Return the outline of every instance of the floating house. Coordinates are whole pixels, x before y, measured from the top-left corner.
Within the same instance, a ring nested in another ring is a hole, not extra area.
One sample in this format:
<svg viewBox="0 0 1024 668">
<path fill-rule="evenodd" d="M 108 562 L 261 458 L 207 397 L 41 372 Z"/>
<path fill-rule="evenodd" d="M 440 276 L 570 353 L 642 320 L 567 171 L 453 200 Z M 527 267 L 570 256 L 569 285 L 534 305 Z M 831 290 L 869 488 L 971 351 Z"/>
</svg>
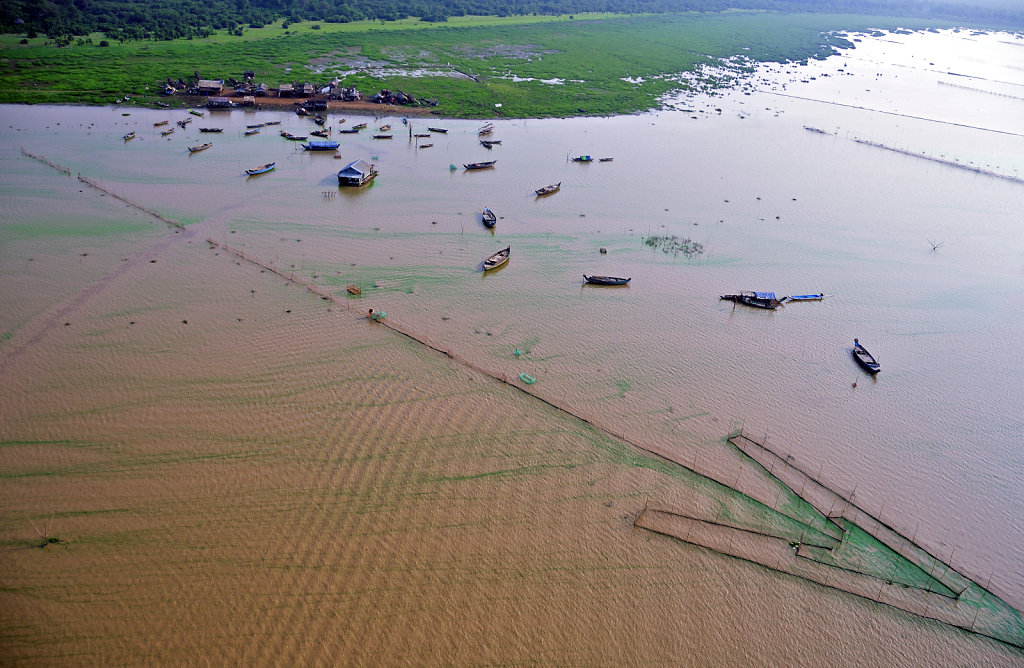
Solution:
<svg viewBox="0 0 1024 668">
<path fill-rule="evenodd" d="M 362 186 L 370 182 L 376 177 L 378 173 L 375 167 L 364 160 L 360 159 L 347 165 L 338 172 L 339 185 L 348 186 Z"/>
</svg>

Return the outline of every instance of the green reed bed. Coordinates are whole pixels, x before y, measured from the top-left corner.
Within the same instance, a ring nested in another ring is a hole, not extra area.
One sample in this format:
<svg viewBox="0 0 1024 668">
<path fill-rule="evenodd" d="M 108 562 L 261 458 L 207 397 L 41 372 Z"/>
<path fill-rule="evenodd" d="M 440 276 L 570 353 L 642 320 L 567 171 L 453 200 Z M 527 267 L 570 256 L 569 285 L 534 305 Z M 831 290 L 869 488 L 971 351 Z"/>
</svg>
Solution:
<svg viewBox="0 0 1024 668">
<path fill-rule="evenodd" d="M 21 34 L 0 36 L 0 102 L 110 104 L 128 94 L 134 102 L 153 103 L 166 78 L 238 78 L 248 69 L 272 87 L 291 81 L 325 82 L 338 75 L 343 85 L 355 85 L 368 96 L 385 87 L 439 101 L 437 109 L 445 115 L 468 117 L 524 117 L 627 113 L 658 107 L 658 98 L 683 86 L 676 75 L 717 60 L 741 55 L 752 61 L 777 62 L 823 57 L 848 44 L 826 33 L 830 31 L 935 26 L 935 22 L 859 16 L 728 12 L 716 14 L 688 14 L 645 16 L 591 15 L 572 20 L 565 17 L 474 17 L 434 25 L 410 20 L 388 23 L 321 24 L 317 30 L 309 23 L 249 29 L 240 37 L 219 33 L 205 39 L 100 43 L 103 35 L 91 35 L 91 42 L 58 48 L 39 37 L 20 45 Z M 705 77 L 701 88 L 729 85 L 729 77 Z M 453 76 L 453 70 L 478 77 Z"/>
</svg>

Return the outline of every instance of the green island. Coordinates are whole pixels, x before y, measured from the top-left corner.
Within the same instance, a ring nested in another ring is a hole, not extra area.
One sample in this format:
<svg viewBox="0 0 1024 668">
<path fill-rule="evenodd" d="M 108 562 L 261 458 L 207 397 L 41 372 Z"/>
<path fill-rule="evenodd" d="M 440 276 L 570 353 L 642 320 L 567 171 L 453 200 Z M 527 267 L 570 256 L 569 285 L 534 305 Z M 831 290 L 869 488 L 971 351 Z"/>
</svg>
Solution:
<svg viewBox="0 0 1024 668">
<path fill-rule="evenodd" d="M 282 83 L 309 82 L 320 86 L 335 79 L 340 86 L 357 88 L 367 98 L 383 89 L 402 91 L 418 99 L 436 101 L 434 113 L 449 117 L 497 118 L 554 117 L 632 113 L 657 108 L 662 97 L 674 91 L 708 91 L 730 86 L 757 62 L 784 62 L 823 58 L 851 45 L 837 31 L 918 30 L 959 27 L 964 23 L 942 18 L 906 18 L 848 14 L 786 13 L 747 10 L 629 15 L 593 13 L 568 15 L 490 16 L 453 16 L 431 21 L 413 17 L 341 22 L 293 21 L 286 17 L 255 27 L 229 24 L 182 37 L 128 36 L 114 28 L 76 37 L 56 37 L 29 31 L 0 34 L 0 103 L 113 104 L 191 106 L 201 101 L 162 94 L 166 80 L 241 80 L 245 71 L 254 72 L 254 82 L 267 84 L 272 92 Z"/>
</svg>

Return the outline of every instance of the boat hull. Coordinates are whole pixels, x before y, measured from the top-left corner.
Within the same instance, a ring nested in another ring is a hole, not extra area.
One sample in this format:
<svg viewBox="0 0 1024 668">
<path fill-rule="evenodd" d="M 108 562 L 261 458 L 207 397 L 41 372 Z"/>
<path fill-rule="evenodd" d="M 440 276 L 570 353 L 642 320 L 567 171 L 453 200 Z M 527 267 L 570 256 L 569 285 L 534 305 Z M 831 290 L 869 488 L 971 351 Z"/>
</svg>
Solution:
<svg viewBox="0 0 1024 668">
<path fill-rule="evenodd" d="M 626 285 L 630 282 L 631 278 L 627 277 L 597 276 L 592 276 L 584 275 L 584 279 L 586 283 L 595 285 L 614 286 L 621 286 Z"/>
</svg>

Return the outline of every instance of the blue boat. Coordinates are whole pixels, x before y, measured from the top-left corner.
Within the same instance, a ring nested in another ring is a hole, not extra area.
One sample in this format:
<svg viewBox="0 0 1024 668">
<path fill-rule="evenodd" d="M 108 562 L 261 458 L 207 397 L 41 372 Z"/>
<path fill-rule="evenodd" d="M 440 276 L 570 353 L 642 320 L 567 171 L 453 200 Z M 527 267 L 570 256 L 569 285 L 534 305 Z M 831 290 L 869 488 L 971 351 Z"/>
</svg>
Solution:
<svg viewBox="0 0 1024 668">
<path fill-rule="evenodd" d="M 489 228 L 495 227 L 497 218 L 495 214 L 488 208 L 484 208 L 482 214 L 482 221 L 485 226 Z"/>
<path fill-rule="evenodd" d="M 340 145 L 338 142 L 327 140 L 314 140 L 302 145 L 304 149 L 312 151 L 333 151 L 338 149 Z"/>
<path fill-rule="evenodd" d="M 251 176 L 265 173 L 275 169 L 276 163 L 272 162 L 258 168 L 244 170 L 248 176 Z"/>
<path fill-rule="evenodd" d="M 855 337 L 852 353 L 856 361 L 867 371 L 873 375 L 880 372 L 880 366 L 875 357 L 868 352 L 859 342 Z"/>
</svg>

